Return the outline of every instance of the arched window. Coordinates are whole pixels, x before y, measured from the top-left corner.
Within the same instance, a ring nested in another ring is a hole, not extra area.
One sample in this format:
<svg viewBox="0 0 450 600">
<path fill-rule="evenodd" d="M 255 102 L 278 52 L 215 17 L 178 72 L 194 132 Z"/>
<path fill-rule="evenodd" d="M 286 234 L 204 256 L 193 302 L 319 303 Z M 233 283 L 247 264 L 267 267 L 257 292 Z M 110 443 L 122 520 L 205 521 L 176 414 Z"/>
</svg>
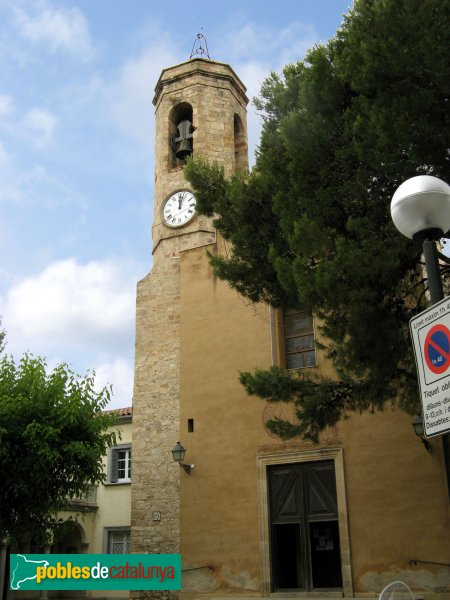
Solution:
<svg viewBox="0 0 450 600">
<path fill-rule="evenodd" d="M 175 106 L 170 113 L 169 122 L 169 146 L 170 166 L 175 167 L 184 165 L 187 157 L 193 154 L 193 133 L 194 129 L 192 123 L 192 106 L 188 103 L 184 102 Z"/>
</svg>

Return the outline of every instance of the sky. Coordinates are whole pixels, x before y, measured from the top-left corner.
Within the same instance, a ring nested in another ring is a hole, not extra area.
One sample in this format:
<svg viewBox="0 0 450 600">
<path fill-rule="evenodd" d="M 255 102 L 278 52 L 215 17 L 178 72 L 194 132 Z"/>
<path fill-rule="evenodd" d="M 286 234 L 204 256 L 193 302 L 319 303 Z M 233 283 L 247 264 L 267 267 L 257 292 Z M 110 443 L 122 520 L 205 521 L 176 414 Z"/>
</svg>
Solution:
<svg viewBox="0 0 450 600">
<path fill-rule="evenodd" d="M 189 59 L 198 32 L 205 36 L 211 60 L 229 63 L 247 87 L 249 99 L 256 96 L 262 83 L 271 71 L 280 72 L 284 65 L 303 59 L 307 49 L 334 36 L 352 0 L 198 0 L 191 2 L 176 0 L 0 0 L 0 314 L 7 341 L 6 352 L 18 360 L 26 352 L 45 357 L 50 370 L 63 361 L 81 376 L 95 370 L 98 388 L 111 383 L 114 395 L 109 408 L 132 405 L 136 283 L 151 270 L 151 230 L 153 210 L 154 136 L 153 89 L 162 69 Z M 250 160 L 253 164 L 260 128 L 260 118 L 250 103 L 248 114 Z"/>
</svg>

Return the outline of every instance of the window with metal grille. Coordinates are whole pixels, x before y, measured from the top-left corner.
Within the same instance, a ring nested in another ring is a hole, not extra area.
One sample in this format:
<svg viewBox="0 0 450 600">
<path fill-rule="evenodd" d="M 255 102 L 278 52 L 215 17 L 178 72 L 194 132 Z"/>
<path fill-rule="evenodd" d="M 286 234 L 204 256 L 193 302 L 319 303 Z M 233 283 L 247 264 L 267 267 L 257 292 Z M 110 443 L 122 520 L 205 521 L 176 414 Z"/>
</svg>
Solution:
<svg viewBox="0 0 450 600">
<path fill-rule="evenodd" d="M 316 354 L 314 338 L 314 329 L 312 316 L 305 312 L 294 309 L 284 309 L 284 331 L 285 345 L 286 369 L 296 369 L 316 366 Z"/>
<path fill-rule="evenodd" d="M 131 460 L 132 454 L 131 445 L 121 446 L 110 449 L 109 458 L 108 481 L 111 483 L 129 483 L 131 480 Z"/>
<path fill-rule="evenodd" d="M 118 530 L 108 530 L 108 553 L 113 554 L 130 554 L 130 529 L 120 529 Z"/>
</svg>

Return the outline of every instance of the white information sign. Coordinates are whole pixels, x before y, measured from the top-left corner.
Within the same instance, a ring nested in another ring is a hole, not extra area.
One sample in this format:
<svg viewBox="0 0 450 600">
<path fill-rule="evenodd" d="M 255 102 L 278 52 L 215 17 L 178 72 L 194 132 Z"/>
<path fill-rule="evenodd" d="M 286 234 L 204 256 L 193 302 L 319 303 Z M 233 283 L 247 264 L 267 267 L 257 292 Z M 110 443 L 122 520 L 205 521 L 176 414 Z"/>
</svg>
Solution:
<svg viewBox="0 0 450 600">
<path fill-rule="evenodd" d="M 417 367 L 424 419 L 424 430 L 427 437 L 447 433 L 450 429 L 450 297 L 448 297 L 411 319 L 410 327 Z"/>
</svg>

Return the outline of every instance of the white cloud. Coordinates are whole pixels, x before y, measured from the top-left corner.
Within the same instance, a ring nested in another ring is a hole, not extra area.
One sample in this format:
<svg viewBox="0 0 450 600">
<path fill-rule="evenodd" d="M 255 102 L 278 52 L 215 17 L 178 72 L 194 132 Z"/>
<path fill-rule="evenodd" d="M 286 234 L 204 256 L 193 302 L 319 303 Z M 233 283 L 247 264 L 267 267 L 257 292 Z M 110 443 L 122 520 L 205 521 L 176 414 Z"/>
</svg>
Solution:
<svg viewBox="0 0 450 600">
<path fill-rule="evenodd" d="M 104 86 L 104 95 L 103 104 L 107 109 L 110 117 L 120 131 L 146 149 L 153 149 L 154 139 L 154 109 L 152 102 L 156 83 L 163 69 L 187 60 L 189 56 L 182 57 L 178 39 L 174 39 L 164 26 L 158 20 L 152 19 L 143 24 L 139 31 L 135 33 L 133 42 L 136 49 L 134 55 L 127 58 L 117 71 L 116 76 L 109 84 Z"/>
<path fill-rule="evenodd" d="M 248 134 L 249 156 L 250 165 L 254 165 L 254 155 L 256 147 L 259 142 L 261 127 L 260 117 L 252 103 L 252 99 L 257 95 L 263 82 L 269 74 L 268 70 L 261 63 L 255 62 L 246 62 L 236 67 L 236 71 L 247 87 L 247 95 L 249 99 L 249 104 L 247 108 L 247 128 Z"/>
<path fill-rule="evenodd" d="M 34 15 L 32 15 L 19 6 L 14 7 L 16 22 L 21 35 L 32 42 L 44 45 L 52 53 L 63 51 L 70 53 L 84 60 L 90 60 L 94 54 L 94 48 L 89 29 L 89 25 L 85 16 L 77 7 L 65 8 L 54 8 L 44 5 L 44 7 L 39 6 Z"/>
<path fill-rule="evenodd" d="M 9 154 L 0 139 L 0 203 L 9 203 L 24 206 L 22 207 L 38 206 L 42 209 L 66 205 L 77 206 L 82 209 L 86 209 L 86 199 L 75 190 L 70 188 L 68 184 L 57 176 L 49 174 L 44 166 L 39 164 L 28 167 L 19 166 Z"/>
<path fill-rule="evenodd" d="M 129 60 L 122 68 L 117 81 L 109 88 L 109 108 L 112 119 L 123 133 L 143 145 L 148 146 L 152 139 L 153 112 L 152 107 L 153 84 L 156 79 L 152 74 L 154 67 L 154 58 L 149 52 L 135 59 Z"/>
<path fill-rule="evenodd" d="M 250 55 L 248 49 L 251 48 L 251 55 L 253 61 L 257 61 L 264 65 L 267 73 L 272 69 L 278 70 L 287 63 L 303 59 L 307 49 L 317 42 L 318 35 L 313 26 L 297 21 L 292 21 L 289 25 L 280 30 L 269 26 L 252 23 L 248 23 L 239 29 L 235 29 L 223 37 L 222 44 L 222 54 L 226 48 L 231 64 L 246 63 L 245 57 Z"/>
<path fill-rule="evenodd" d="M 132 402 L 134 372 L 132 363 L 120 357 L 110 362 L 103 362 L 94 368 L 95 376 L 96 388 L 100 389 L 112 383 L 113 396 L 108 406 L 109 409 L 114 408 L 121 408 L 131 406 Z"/>
<path fill-rule="evenodd" d="M 0 117 L 8 116 L 8 115 L 12 113 L 14 109 L 11 97 L 7 95 L 4 95 L 0 94 Z"/>
<path fill-rule="evenodd" d="M 36 107 L 27 112 L 23 121 L 23 127 L 26 134 L 30 135 L 34 143 L 37 147 L 41 148 L 50 144 L 53 138 L 53 134 L 57 121 L 56 117 L 46 110 L 41 108 Z"/>
<path fill-rule="evenodd" d="M 177 51 L 177 43 L 161 30 L 156 23 L 150 23 L 145 29 L 145 36 L 142 31 L 138 41 L 146 40 L 147 44 L 142 48 L 137 56 L 130 58 L 122 65 L 114 82 L 106 88 L 106 95 L 105 102 L 109 109 L 111 117 L 120 130 L 147 150 L 153 148 L 154 128 L 154 112 L 152 104 L 154 93 L 154 88 L 163 68 L 180 62 L 180 57 Z"/>
<path fill-rule="evenodd" d="M 2 140 L 0 140 L 0 203 L 7 201 L 16 203 L 21 201 L 22 193 L 16 175 L 16 171 L 14 167 L 12 157 L 8 152 Z"/>
<path fill-rule="evenodd" d="M 132 402 L 133 384 L 133 361 L 132 357 L 135 311 L 135 283 L 138 279 L 137 266 L 125 262 L 117 263 L 110 260 L 97 261 L 81 264 L 71 258 L 51 263 L 41 272 L 12 284 L 4 298 L 0 298 L 2 325 L 7 331 L 7 351 L 17 356 L 29 351 L 36 355 L 45 356 L 50 370 L 63 361 L 68 363 L 74 371 L 83 376 L 88 368 L 95 373 L 96 388 L 100 390 L 103 386 L 112 385 L 114 395 L 108 408 L 129 406 Z"/>
<path fill-rule="evenodd" d="M 1 173 L 1 169 L 3 168 L 9 167 L 9 166 L 11 162 L 11 158 L 5 148 L 4 144 L 1 139 L 0 142 L 0 175 Z"/>
<path fill-rule="evenodd" d="M 135 298 L 135 275 L 124 265 L 118 265 L 109 260 L 101 261 L 93 261 L 83 265 L 71 258 L 51 263 L 39 274 L 26 278 L 12 286 L 7 292 L 2 311 L 10 345 L 14 348 L 29 349 L 34 352 L 34 347 L 51 349 L 60 347 L 68 349 L 77 349 L 85 347 L 102 351 L 118 349 L 133 329 Z"/>
</svg>

